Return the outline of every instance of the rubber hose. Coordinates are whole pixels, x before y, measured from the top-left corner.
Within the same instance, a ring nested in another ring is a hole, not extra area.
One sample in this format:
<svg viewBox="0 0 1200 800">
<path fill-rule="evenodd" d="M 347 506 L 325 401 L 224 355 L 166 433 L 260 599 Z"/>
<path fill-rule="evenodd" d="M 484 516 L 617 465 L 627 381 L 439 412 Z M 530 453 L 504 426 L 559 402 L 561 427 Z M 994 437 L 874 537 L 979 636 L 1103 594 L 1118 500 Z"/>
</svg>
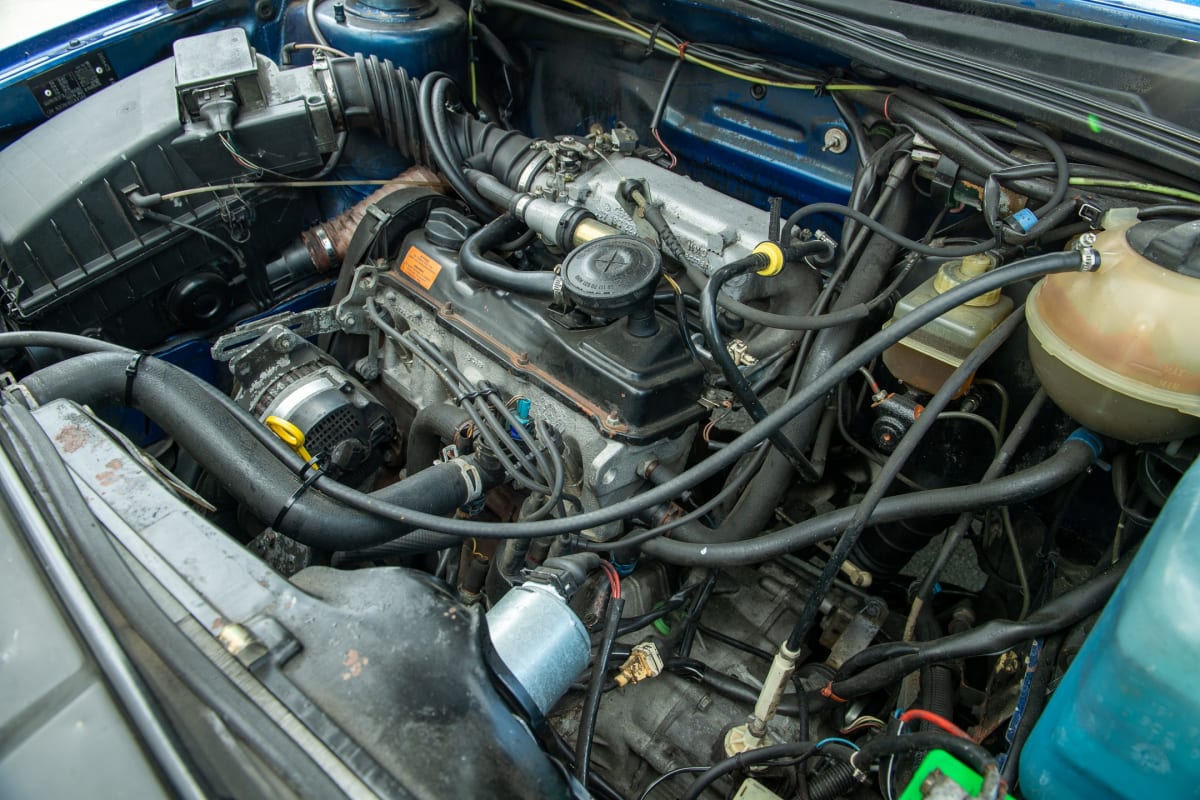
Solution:
<svg viewBox="0 0 1200 800">
<path fill-rule="evenodd" d="M 131 404 L 160 426 L 260 520 L 270 525 L 290 501 L 277 530 L 305 545 L 331 551 L 359 549 L 388 542 L 414 528 L 338 504 L 319 491 L 307 491 L 294 498 L 302 480 L 256 440 L 237 418 L 213 400 L 193 375 L 158 359 L 143 359 L 132 381 L 125 374 L 130 359 L 122 353 L 98 353 L 76 357 L 36 372 L 21 382 L 40 403 L 63 397 L 93 407 L 122 404 L 128 384 Z M 442 464 L 371 494 L 376 499 L 441 516 L 455 510 L 470 498 L 465 477 L 457 464 Z M 478 469 L 486 488 L 502 477 L 475 457 L 467 457 Z"/>
<path fill-rule="evenodd" d="M 1096 577 L 1056 598 L 1022 621 L 993 620 L 972 630 L 928 642 L 911 643 L 913 652 L 875 665 L 854 676 L 834 681 L 828 689 L 832 694 L 845 699 L 858 697 L 887 686 L 927 663 L 1002 652 L 1021 642 L 1056 632 L 1076 623 L 1102 608 L 1124 575 L 1132 556 L 1128 553 L 1121 561 Z"/>
<path fill-rule="evenodd" d="M 509 215 L 503 215 L 490 222 L 468 237 L 460 253 L 461 264 L 467 275 L 483 283 L 534 298 L 553 300 L 556 276 L 549 272 L 521 272 L 487 258 L 484 254 L 491 249 L 509 240 L 520 222 Z"/>
<path fill-rule="evenodd" d="M 981 775 L 987 771 L 996 769 L 996 764 L 992 755 L 980 745 L 970 740 L 939 731 L 924 731 L 900 735 L 882 735 L 870 740 L 850 761 L 860 768 L 879 762 L 882 758 L 892 755 L 909 755 L 936 749 L 945 751 L 962 761 Z"/>
<path fill-rule="evenodd" d="M 393 558 L 439 551 L 448 548 L 461 546 L 463 541 L 460 537 L 419 529 L 411 531 L 404 536 L 393 541 L 367 548 L 335 553 L 331 561 L 333 567 L 340 567 L 380 559 Z"/>
<path fill-rule="evenodd" d="M 406 473 L 410 477 L 431 466 L 442 450 L 444 443 L 453 442 L 456 432 L 471 419 L 466 411 L 459 407 L 443 403 L 438 403 L 421 409 L 415 414 L 409 429 L 407 438 Z"/>
<path fill-rule="evenodd" d="M 820 289 L 820 276 L 815 270 L 797 264 L 787 266 L 782 273 L 770 283 L 771 292 L 768 301 L 768 312 L 782 316 L 799 316 L 812 306 Z M 760 360 L 778 351 L 797 347 L 805 332 L 771 327 L 765 327 L 747 339 L 747 352 Z"/>
<path fill-rule="evenodd" d="M 953 719 L 955 690 L 954 689 L 954 670 L 948 663 L 929 663 L 920 669 L 920 691 L 915 706 L 929 711 L 947 719 Z M 916 631 L 919 640 L 926 641 L 940 638 L 942 634 L 940 627 L 926 606 L 922 614 L 918 617 Z"/>
<path fill-rule="evenodd" d="M 845 796 L 857 785 L 854 768 L 844 762 L 834 762 L 816 776 L 809 778 L 808 786 L 810 800 L 836 800 Z"/>
<path fill-rule="evenodd" d="M 1064 485 L 1083 472 L 1094 462 L 1096 455 L 1091 447 L 1080 440 L 1067 440 L 1053 456 L 1028 469 L 983 483 L 937 489 L 884 498 L 870 518 L 870 524 L 879 524 L 926 516 L 933 516 L 983 509 L 1025 501 L 1045 494 Z M 746 541 L 702 544 L 670 539 L 658 539 L 645 542 L 641 547 L 643 553 L 665 562 L 683 566 L 715 567 L 753 564 L 812 546 L 839 533 L 853 517 L 858 506 L 849 506 Z"/>
<path fill-rule="evenodd" d="M 792 468 L 786 457 L 772 449 L 763 465 L 729 514 L 716 529 L 710 529 L 697 522 L 681 526 L 674 536 L 683 542 L 714 544 L 741 541 L 760 534 L 769 524 L 776 507 L 793 481 Z M 894 260 L 898 247 L 880 236 L 872 236 L 834 306 L 835 310 L 865 302 L 876 294 Z M 803 386 L 817 379 L 848 352 L 857 338 L 858 324 L 850 324 L 822 331 L 817 337 L 802 370 L 798 385 Z M 801 411 L 782 428 L 783 435 L 803 452 L 811 442 L 824 410 L 824 403 L 813 403 Z M 906 189 L 897 192 L 895 199 L 882 215 L 881 221 L 890 227 L 903 224 L 909 218 L 911 193 Z M 649 543 L 642 550 L 651 554 L 664 543 Z"/>
</svg>

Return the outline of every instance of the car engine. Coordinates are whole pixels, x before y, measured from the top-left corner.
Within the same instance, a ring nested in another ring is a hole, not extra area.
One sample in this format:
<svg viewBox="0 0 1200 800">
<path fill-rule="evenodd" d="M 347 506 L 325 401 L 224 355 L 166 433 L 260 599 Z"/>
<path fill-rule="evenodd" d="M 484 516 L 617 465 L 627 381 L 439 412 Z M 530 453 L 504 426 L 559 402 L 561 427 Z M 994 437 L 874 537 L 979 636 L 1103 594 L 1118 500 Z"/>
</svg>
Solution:
<svg viewBox="0 0 1200 800">
<path fill-rule="evenodd" d="M 1200 174 L 1182 136 L 1143 137 L 1126 105 L 1093 123 L 1048 101 L 1012 100 L 842 55 L 830 38 L 804 42 L 799 13 L 764 2 L 739 43 L 720 32 L 733 6 L 602 8 L 582 1 L 254 3 L 287 43 L 275 54 L 254 27 L 217 19 L 171 40 L 172 55 L 78 100 L 0 150 L 0 270 L 7 379 L 0 442 L 28 465 L 58 459 L 103 532 L 75 545 L 85 555 L 110 537 L 121 556 L 107 574 L 146 588 L 148 607 L 111 591 L 112 604 L 166 668 L 144 678 L 153 694 L 204 697 L 177 654 L 195 647 L 243 692 L 233 706 L 263 705 L 285 747 L 233 712 L 173 721 L 214 795 L 649 798 L 981 798 L 1066 796 L 1054 731 L 1068 713 L 1109 714 L 1106 732 L 1144 710 L 1137 699 L 1091 691 L 1130 611 L 1119 598 L 1144 571 L 1187 480 L 1200 432 Z M 1126 785 L 1197 775 L 1194 732 L 1140 749 Z M 137 627 L 164 613 L 188 640 L 174 645 Z M 1133 654 L 1118 683 L 1158 668 Z"/>
</svg>

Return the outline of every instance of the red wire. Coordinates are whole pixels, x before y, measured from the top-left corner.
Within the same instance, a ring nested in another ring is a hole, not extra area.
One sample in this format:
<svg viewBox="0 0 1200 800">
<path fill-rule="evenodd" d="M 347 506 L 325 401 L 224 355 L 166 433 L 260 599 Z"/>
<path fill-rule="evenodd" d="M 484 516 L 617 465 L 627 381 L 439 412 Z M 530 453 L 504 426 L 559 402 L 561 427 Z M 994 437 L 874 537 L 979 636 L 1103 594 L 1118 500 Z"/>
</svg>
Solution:
<svg viewBox="0 0 1200 800">
<path fill-rule="evenodd" d="M 658 132 L 657 128 L 651 129 L 652 135 L 666 155 L 670 158 L 670 163 L 667 169 L 673 169 L 677 166 L 678 161 L 675 155 L 665 143 Z"/>
<path fill-rule="evenodd" d="M 601 567 L 607 577 L 610 586 L 611 598 L 616 599 L 621 597 L 620 578 L 619 574 L 613 565 L 606 561 L 601 561 Z"/>
<path fill-rule="evenodd" d="M 965 739 L 971 740 L 970 736 L 962 729 L 952 722 L 937 714 L 923 709 L 910 709 L 899 716 L 900 721 L 906 723 L 916 720 L 923 721 L 934 725 L 946 732 Z"/>
</svg>

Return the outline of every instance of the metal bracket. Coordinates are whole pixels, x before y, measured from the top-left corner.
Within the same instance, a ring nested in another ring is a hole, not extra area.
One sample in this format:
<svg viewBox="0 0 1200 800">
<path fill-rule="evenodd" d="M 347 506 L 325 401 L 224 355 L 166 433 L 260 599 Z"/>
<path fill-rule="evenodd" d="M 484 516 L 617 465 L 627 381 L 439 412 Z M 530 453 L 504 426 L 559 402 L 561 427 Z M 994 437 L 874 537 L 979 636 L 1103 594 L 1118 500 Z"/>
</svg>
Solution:
<svg viewBox="0 0 1200 800">
<path fill-rule="evenodd" d="M 338 332 L 342 330 L 334 307 L 324 307 L 302 312 L 286 312 L 240 325 L 232 332 L 218 338 L 211 351 L 212 360 L 223 362 L 231 360 L 239 349 L 254 342 L 272 326 L 279 325 L 304 338 L 309 338 L 326 333 Z"/>
<path fill-rule="evenodd" d="M 210 353 L 214 361 L 227 362 L 234 358 L 237 350 L 254 342 L 272 326 L 281 326 L 301 337 L 307 339 L 324 334 L 340 332 L 359 334 L 366 334 L 372 331 L 362 307 L 365 299 L 376 287 L 375 276 L 380 269 L 377 265 L 365 264 L 357 268 L 348 296 L 336 305 L 318 308 L 302 312 L 287 312 L 251 321 L 238 326 L 234 331 L 218 338 Z"/>
</svg>

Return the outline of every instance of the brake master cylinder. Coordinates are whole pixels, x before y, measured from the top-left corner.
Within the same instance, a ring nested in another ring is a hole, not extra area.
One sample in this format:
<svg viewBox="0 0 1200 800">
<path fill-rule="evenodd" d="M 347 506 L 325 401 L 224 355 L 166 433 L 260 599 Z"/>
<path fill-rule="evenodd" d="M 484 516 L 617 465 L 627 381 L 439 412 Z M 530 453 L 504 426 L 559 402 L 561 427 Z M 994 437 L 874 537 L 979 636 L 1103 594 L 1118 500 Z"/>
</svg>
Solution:
<svg viewBox="0 0 1200 800">
<path fill-rule="evenodd" d="M 950 375 L 975 348 L 990 333 L 1013 311 L 1013 301 L 996 289 L 955 308 L 914 332 L 883 353 L 883 361 L 894 376 L 909 386 L 931 394 L 936 393 Z M 989 254 L 977 254 L 943 263 L 935 275 L 899 301 L 892 318 L 885 328 L 923 304 L 962 283 L 995 268 L 996 260 Z M 960 392 L 964 393 L 970 386 L 969 380 Z"/>
</svg>

